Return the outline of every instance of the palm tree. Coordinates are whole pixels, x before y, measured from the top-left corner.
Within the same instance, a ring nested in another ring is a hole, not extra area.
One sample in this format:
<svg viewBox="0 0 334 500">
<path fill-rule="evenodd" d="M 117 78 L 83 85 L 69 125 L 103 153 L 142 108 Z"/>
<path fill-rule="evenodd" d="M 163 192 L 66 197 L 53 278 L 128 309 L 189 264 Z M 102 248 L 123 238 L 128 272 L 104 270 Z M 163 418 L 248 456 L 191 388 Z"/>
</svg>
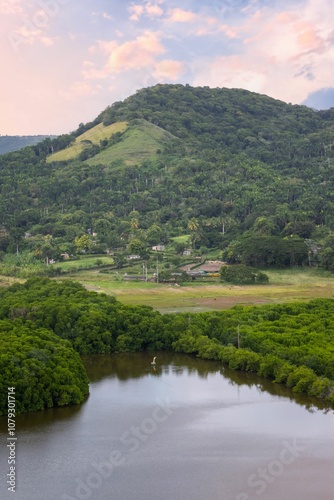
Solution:
<svg viewBox="0 0 334 500">
<path fill-rule="evenodd" d="M 188 223 L 188 228 L 191 232 L 191 236 L 190 237 L 193 247 L 194 248 L 197 241 L 200 241 L 202 236 L 201 234 L 199 221 L 195 218 L 194 217 L 190 219 Z"/>
</svg>

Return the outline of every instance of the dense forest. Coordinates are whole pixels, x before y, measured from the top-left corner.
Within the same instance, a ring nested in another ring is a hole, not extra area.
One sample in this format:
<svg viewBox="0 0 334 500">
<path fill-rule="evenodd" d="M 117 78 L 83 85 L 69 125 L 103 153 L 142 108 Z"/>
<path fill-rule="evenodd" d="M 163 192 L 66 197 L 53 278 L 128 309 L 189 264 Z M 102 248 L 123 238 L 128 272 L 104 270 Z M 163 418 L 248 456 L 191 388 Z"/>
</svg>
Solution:
<svg viewBox="0 0 334 500">
<path fill-rule="evenodd" d="M 45 278 L 30 278 L 25 284 L 16 284 L 0 292 L 0 415 L 7 412 L 6 388 L 15 386 L 16 390 L 17 412 L 33 411 L 55 406 L 81 403 L 88 393 L 88 380 L 79 354 L 171 350 L 193 354 L 206 359 L 219 360 L 233 369 L 251 372 L 291 388 L 296 392 L 303 393 L 322 399 L 329 405 L 334 405 L 334 300 L 317 299 L 307 303 L 301 303 L 247 307 L 237 306 L 227 311 L 189 314 L 161 314 L 147 306 L 125 306 L 112 297 L 88 291 L 80 284 L 72 282 L 59 282 Z"/>
<path fill-rule="evenodd" d="M 38 144 L 0 157 L 0 259 L 23 252 L 29 261 L 58 260 L 63 252 L 74 253 L 87 250 L 102 253 L 109 249 L 145 253 L 146 247 L 168 242 L 171 237 L 190 233 L 192 248 L 219 248 L 226 262 L 258 267 L 286 267 L 300 265 L 320 265 L 329 270 L 334 270 L 333 232 L 334 228 L 334 109 L 319 112 L 303 106 L 293 105 L 241 89 L 226 89 L 177 85 L 158 85 L 139 91 L 134 95 L 105 109 L 93 122 L 79 125 L 77 131 L 54 138 L 48 138 Z"/>
</svg>

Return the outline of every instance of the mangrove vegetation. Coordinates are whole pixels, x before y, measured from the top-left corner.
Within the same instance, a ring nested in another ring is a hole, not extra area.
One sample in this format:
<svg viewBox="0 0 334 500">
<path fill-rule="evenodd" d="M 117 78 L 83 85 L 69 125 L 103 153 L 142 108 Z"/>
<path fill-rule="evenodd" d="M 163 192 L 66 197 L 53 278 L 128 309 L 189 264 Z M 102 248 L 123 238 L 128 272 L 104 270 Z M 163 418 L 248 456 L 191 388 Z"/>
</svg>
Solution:
<svg viewBox="0 0 334 500">
<path fill-rule="evenodd" d="M 6 396 L 8 387 L 16 387 L 17 411 L 24 412 L 82 402 L 88 393 L 88 380 L 79 355 L 124 352 L 173 350 L 178 352 L 189 353 L 207 359 L 218 360 L 233 369 L 250 372 L 287 386 L 296 392 L 307 394 L 323 400 L 330 405 L 334 405 L 334 300 L 318 299 L 305 303 L 297 303 L 248 307 L 237 306 L 225 311 L 190 314 L 162 314 L 146 306 L 129 306 L 119 303 L 114 297 L 86 290 L 82 285 L 71 281 L 59 282 L 46 278 L 35 277 L 22 284 L 16 284 L 0 291 L 0 372 L 0 413 L 6 413 Z"/>
</svg>

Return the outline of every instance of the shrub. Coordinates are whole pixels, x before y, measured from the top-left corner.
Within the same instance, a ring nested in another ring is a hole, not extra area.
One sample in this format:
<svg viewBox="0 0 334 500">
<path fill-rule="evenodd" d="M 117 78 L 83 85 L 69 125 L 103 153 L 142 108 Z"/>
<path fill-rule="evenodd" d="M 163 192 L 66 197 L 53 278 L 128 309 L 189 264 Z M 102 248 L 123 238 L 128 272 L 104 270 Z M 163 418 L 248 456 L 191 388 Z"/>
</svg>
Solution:
<svg viewBox="0 0 334 500">
<path fill-rule="evenodd" d="M 317 377 L 315 373 L 310 369 L 304 366 L 301 366 L 294 369 L 290 374 L 287 379 L 286 386 L 292 388 L 294 392 L 302 392 L 307 393 L 309 387 L 315 382 Z"/>
<path fill-rule="evenodd" d="M 314 381 L 310 388 L 309 388 L 308 393 L 311 397 L 312 396 L 320 398 L 326 398 L 330 395 L 331 387 L 331 383 L 329 379 L 321 377 Z"/>
<path fill-rule="evenodd" d="M 281 368 L 283 364 L 282 360 L 276 356 L 272 355 L 268 355 L 263 358 L 263 359 L 260 364 L 260 369 L 259 367 L 258 375 L 267 378 L 271 379 L 275 379 Z"/>
<path fill-rule="evenodd" d="M 242 284 L 267 283 L 269 282 L 269 278 L 265 273 L 257 271 L 257 270 L 251 267 L 240 264 L 241 265 L 222 266 L 220 270 L 220 276 L 221 280 L 229 283 Z"/>
</svg>

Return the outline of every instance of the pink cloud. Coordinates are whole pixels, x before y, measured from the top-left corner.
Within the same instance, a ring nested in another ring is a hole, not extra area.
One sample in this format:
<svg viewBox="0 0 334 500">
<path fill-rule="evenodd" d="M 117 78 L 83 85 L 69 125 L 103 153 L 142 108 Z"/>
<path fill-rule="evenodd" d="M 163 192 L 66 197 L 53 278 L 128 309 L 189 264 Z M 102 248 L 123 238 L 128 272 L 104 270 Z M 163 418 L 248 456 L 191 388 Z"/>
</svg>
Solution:
<svg viewBox="0 0 334 500">
<path fill-rule="evenodd" d="M 22 4 L 21 0 L 0 0 L 0 9 L 1 15 L 17 15 L 22 13 L 23 11 Z"/>
<path fill-rule="evenodd" d="M 230 56 L 216 57 L 212 59 L 208 56 L 192 63 L 192 70 L 195 76 L 193 81 L 195 85 L 238 87 L 265 94 L 290 102 L 298 103 L 303 101 L 307 95 L 318 88 L 333 86 L 332 69 L 334 62 L 333 16 L 329 0 L 320 0 L 320 4 L 314 0 L 306 0 L 302 11 L 297 10 L 296 5 L 291 5 L 290 10 L 278 11 L 268 8 L 249 15 L 236 26 L 234 35 L 238 37 L 243 44 L 242 50 Z M 328 16 L 323 16 L 321 12 L 327 12 Z"/>
<path fill-rule="evenodd" d="M 294 24 L 294 28 L 296 33 L 296 42 L 299 47 L 303 50 L 309 52 L 316 52 L 321 51 L 325 49 L 327 44 L 325 39 L 319 35 L 318 30 L 316 26 L 310 22 L 299 22 Z"/>
<path fill-rule="evenodd" d="M 130 5 L 129 11 L 131 14 L 130 19 L 134 21 L 138 21 L 143 13 L 144 13 L 144 6 L 140 5 L 132 5 L 131 7 Z"/>
<path fill-rule="evenodd" d="M 21 44 L 20 45 L 24 44 L 31 45 L 38 39 L 39 39 L 42 34 L 41 30 L 36 28 L 34 29 L 29 28 L 26 26 L 20 26 L 11 32 L 8 37 L 10 41 L 14 41 L 17 40 L 17 44 Z"/>
<path fill-rule="evenodd" d="M 253 59 L 252 64 L 247 64 L 247 60 L 237 55 L 232 56 L 224 56 L 216 58 L 206 69 L 207 79 L 216 82 L 220 86 L 224 86 L 236 88 L 246 88 L 253 91 L 260 92 L 266 80 L 265 74 L 261 65 L 255 65 Z"/>
<path fill-rule="evenodd" d="M 128 41 L 123 44 L 119 44 L 118 42 L 112 42 L 112 49 L 109 55 L 106 67 L 110 73 L 118 73 L 133 69 L 139 69 L 151 65 L 155 60 L 156 56 L 164 53 L 165 49 L 161 43 L 158 35 L 153 32 L 147 31 L 132 41 Z"/>
<path fill-rule="evenodd" d="M 239 32 L 237 28 L 227 25 L 224 24 L 219 27 L 219 29 L 222 33 L 223 32 L 226 37 L 231 39 L 236 38 L 239 36 Z"/>
<path fill-rule="evenodd" d="M 295 21 L 299 17 L 293 12 L 280 12 L 274 17 L 276 17 L 276 21 L 281 24 L 288 24 Z"/>
<path fill-rule="evenodd" d="M 18 52 L 24 46 L 31 46 L 35 44 L 39 44 L 45 47 L 50 47 L 60 40 L 60 36 L 50 36 L 51 22 L 55 14 L 51 15 L 50 12 L 42 7 L 35 8 L 26 4 L 25 7 L 31 7 L 29 16 L 27 12 L 23 12 L 22 5 L 19 1 L 13 0 L 13 4 L 10 4 L 6 9 L 7 2 L 3 0 L 0 0 L 0 9 L 5 8 L 4 12 L 15 14 L 13 17 L 5 21 L 3 17 L 1 25 L 7 29 L 7 38 L 15 52 Z"/>
<path fill-rule="evenodd" d="M 141 16 L 145 15 L 151 18 L 158 17 L 162 15 L 164 10 L 160 7 L 159 7 L 158 3 L 163 3 L 162 1 L 158 1 L 157 3 L 147 2 L 143 4 L 145 5 L 139 4 L 131 5 L 128 10 L 130 12 L 131 16 L 130 15 L 130 20 L 135 21 L 139 21 Z"/>
<path fill-rule="evenodd" d="M 223 32 L 225 36 L 229 38 L 235 38 L 237 35 L 237 30 L 231 26 L 227 25 L 221 23 L 220 19 L 206 16 L 202 16 L 197 18 L 196 28 L 195 35 L 198 36 L 218 35 Z"/>
<path fill-rule="evenodd" d="M 94 54 L 92 55 L 102 52 L 106 54 L 108 54 L 118 47 L 119 45 L 117 41 L 113 40 L 109 41 L 99 40 L 96 45 L 93 46 L 89 48 L 89 53 Z"/>
<path fill-rule="evenodd" d="M 213 35 L 218 36 L 222 33 L 228 38 L 232 39 L 238 37 L 238 28 L 232 25 L 222 24 L 221 19 L 217 17 L 196 14 L 196 13 L 178 8 L 176 8 L 169 11 L 167 20 L 167 28 L 170 28 L 172 23 L 174 23 L 174 29 L 178 24 L 183 26 L 179 29 L 182 29 L 182 36 L 191 34 L 199 37 L 204 36 L 209 36 Z M 185 32 L 184 24 L 188 25 L 186 34 Z"/>
<path fill-rule="evenodd" d="M 92 79 L 92 80 L 105 79 L 108 75 L 108 73 L 105 68 L 99 69 L 97 68 L 95 63 L 91 61 L 84 61 L 83 64 L 82 76 L 87 80 Z"/>
<path fill-rule="evenodd" d="M 154 77 L 158 80 L 166 80 L 175 81 L 179 79 L 181 75 L 184 70 L 184 65 L 182 62 L 174 60 L 166 60 L 161 61 L 156 65 L 153 73 Z"/>
<path fill-rule="evenodd" d="M 65 89 L 60 90 L 59 94 L 61 98 L 63 98 L 69 100 L 73 100 L 82 98 L 96 93 L 96 89 L 87 83 L 85 82 L 78 81 L 76 82 L 75 82 L 69 87 Z"/>
<path fill-rule="evenodd" d="M 40 36 L 39 39 L 40 43 L 46 47 L 49 47 L 54 45 L 59 38 L 60 37 L 54 37 Z"/>
<path fill-rule="evenodd" d="M 109 14 L 106 12 L 105 11 L 102 15 L 103 18 L 111 21 L 113 20 L 113 17 Z"/>
<path fill-rule="evenodd" d="M 162 15 L 163 13 L 163 9 L 156 4 L 154 4 L 148 3 L 146 6 L 146 10 L 147 14 L 151 17 L 157 17 Z"/>
<path fill-rule="evenodd" d="M 26 45 L 31 46 L 36 43 L 38 43 L 46 47 L 49 47 L 55 44 L 59 37 L 53 37 L 47 36 L 43 30 L 37 28 L 29 27 L 23 25 L 8 33 L 8 39 L 16 53 L 22 46 Z"/>
<path fill-rule="evenodd" d="M 170 15 L 169 16 L 168 21 L 172 22 L 187 23 L 191 23 L 197 21 L 200 17 L 194 13 L 193 12 L 184 10 L 179 8 L 175 8 L 170 11 Z"/>
</svg>

